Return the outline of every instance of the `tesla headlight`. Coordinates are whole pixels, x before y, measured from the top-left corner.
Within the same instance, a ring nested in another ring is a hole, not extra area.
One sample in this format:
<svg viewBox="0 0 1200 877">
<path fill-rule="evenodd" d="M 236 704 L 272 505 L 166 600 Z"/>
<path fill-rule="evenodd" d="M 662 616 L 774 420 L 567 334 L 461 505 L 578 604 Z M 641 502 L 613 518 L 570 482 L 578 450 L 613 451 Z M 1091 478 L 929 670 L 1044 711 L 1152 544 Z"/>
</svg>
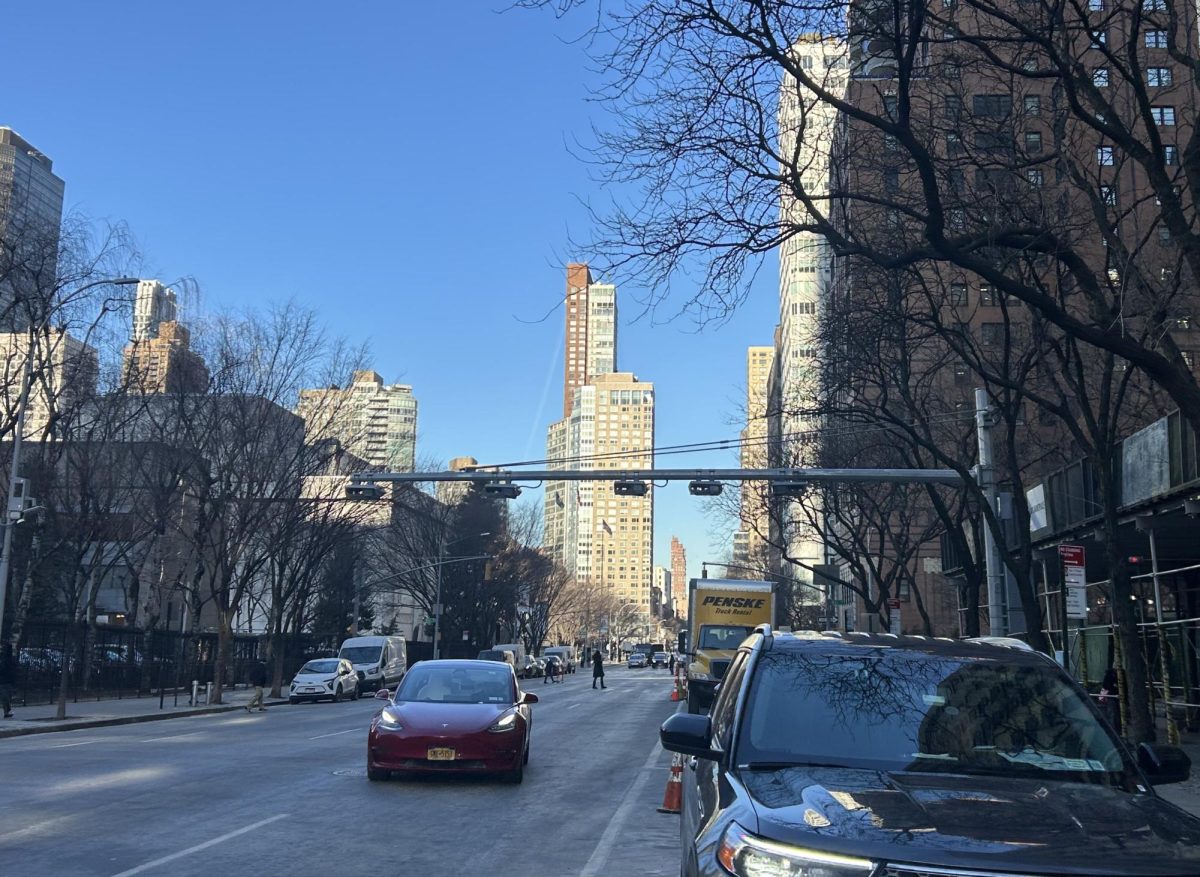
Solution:
<svg viewBox="0 0 1200 877">
<path fill-rule="evenodd" d="M 488 730 L 494 733 L 499 733 L 511 731 L 516 728 L 517 718 L 517 714 L 515 710 L 510 710 L 502 715 Z"/>
<path fill-rule="evenodd" d="M 399 720 L 399 718 L 392 710 L 384 709 L 380 715 L 379 720 L 379 727 L 391 731 L 403 730 L 403 727 Z"/>
<path fill-rule="evenodd" d="M 766 840 L 749 834 L 735 822 L 725 832 L 717 852 L 717 859 L 727 871 L 739 877 L 866 877 L 875 866 L 869 860 L 801 848 Z"/>
</svg>

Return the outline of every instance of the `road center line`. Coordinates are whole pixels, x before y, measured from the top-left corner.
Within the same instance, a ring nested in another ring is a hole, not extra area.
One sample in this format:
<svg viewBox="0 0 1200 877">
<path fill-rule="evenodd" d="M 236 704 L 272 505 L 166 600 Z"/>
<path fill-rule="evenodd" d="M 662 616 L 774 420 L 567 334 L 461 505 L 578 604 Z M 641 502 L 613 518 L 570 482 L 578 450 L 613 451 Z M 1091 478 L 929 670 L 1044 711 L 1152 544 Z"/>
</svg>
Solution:
<svg viewBox="0 0 1200 877">
<path fill-rule="evenodd" d="M 573 709 L 578 707 L 582 705 L 582 704 L 578 702 L 567 705 L 565 708 L 568 709 Z"/>
<path fill-rule="evenodd" d="M 154 738 L 146 738 L 140 742 L 152 742 L 176 739 L 198 735 L 203 732 L 198 731 Z"/>
<path fill-rule="evenodd" d="M 320 739 L 330 737 L 361 730 L 363 729 L 357 728 L 350 729 L 319 735 L 308 738 L 310 740 Z"/>
<path fill-rule="evenodd" d="M 622 802 L 628 806 L 617 806 L 598 843 L 583 869 L 580 873 L 580 877 L 594 877 L 602 872 L 629 815 L 636 809 L 633 804 L 652 773 L 651 769 L 662 751 L 660 742 L 656 741 L 649 756 L 623 797 Z"/>
<path fill-rule="evenodd" d="M 233 831 L 181 851 L 148 862 L 134 868 L 118 873 L 113 877 L 131 877 L 163 864 L 176 860 L 203 850 L 282 819 L 287 818 L 288 814 L 279 814 Z"/>
<path fill-rule="evenodd" d="M 45 748 L 51 749 L 75 747 L 85 745 L 89 745 L 101 742 L 102 741 L 93 740 L 89 741 L 85 741 L 51 746 Z M 29 750 L 33 752 L 38 750 Z"/>
</svg>

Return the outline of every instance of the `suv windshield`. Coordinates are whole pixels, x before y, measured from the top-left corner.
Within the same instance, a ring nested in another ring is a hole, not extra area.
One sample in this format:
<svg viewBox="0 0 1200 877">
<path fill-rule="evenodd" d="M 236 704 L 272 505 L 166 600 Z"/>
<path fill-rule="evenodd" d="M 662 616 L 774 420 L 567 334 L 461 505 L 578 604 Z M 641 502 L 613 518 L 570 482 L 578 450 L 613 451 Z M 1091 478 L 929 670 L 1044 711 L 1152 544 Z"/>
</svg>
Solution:
<svg viewBox="0 0 1200 877">
<path fill-rule="evenodd" d="M 910 651 L 877 650 L 858 655 L 782 650 L 763 653 L 749 693 L 736 762 L 751 765 L 821 764 L 882 770 L 1046 777 L 1123 785 L 1127 766 L 1120 749 L 1075 689 L 1063 681 L 1054 667 L 949 658 Z"/>
<path fill-rule="evenodd" d="M 325 674 L 334 673 L 338 668 L 340 662 L 336 659 L 326 659 L 324 660 L 316 660 L 308 662 L 300 669 L 299 673 L 304 674 Z"/>
<path fill-rule="evenodd" d="M 745 626 L 724 626 L 715 625 L 701 627 L 699 649 L 732 650 L 738 648 L 744 640 L 753 633 L 753 629 Z"/>
<path fill-rule="evenodd" d="M 364 646 L 343 648 L 340 653 L 339 657 L 344 658 L 354 664 L 361 664 L 376 663 L 380 660 L 382 646 Z"/>
<path fill-rule="evenodd" d="M 405 677 L 394 698 L 395 702 L 492 703 L 514 703 L 512 672 L 507 666 L 493 669 L 480 667 L 432 667 L 417 665 Z"/>
</svg>

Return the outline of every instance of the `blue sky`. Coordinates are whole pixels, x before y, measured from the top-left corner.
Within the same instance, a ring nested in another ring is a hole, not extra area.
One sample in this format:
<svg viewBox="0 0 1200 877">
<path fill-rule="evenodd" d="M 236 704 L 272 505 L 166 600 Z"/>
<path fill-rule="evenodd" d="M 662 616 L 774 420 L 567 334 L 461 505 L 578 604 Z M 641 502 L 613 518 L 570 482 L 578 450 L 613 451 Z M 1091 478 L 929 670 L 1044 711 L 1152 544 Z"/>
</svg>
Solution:
<svg viewBox="0 0 1200 877">
<path fill-rule="evenodd" d="M 0 41 L 6 71 L 0 123 L 14 128 L 52 158 L 67 184 L 67 204 L 94 217 L 128 222 L 145 254 L 148 276 L 196 278 L 205 310 L 294 298 L 319 310 L 334 333 L 370 342 L 375 368 L 387 379 L 411 383 L 420 404 L 418 455 L 443 460 L 464 453 L 494 463 L 543 456 L 546 425 L 561 414 L 563 317 L 554 307 L 564 292 L 562 264 L 574 258 L 569 238 L 586 239 L 589 225 L 578 200 L 605 196 L 568 145 L 613 120 L 586 96 L 596 81 L 576 37 L 586 21 L 520 11 L 497 14 L 502 2 L 232 2 L 41 0 L 6 7 Z M 777 311 L 776 269 L 771 259 L 750 301 L 729 323 L 700 331 L 688 319 L 641 318 L 629 294 L 622 294 L 618 365 L 656 384 L 658 445 L 736 437 L 747 344 L 770 344 Z M 656 563 L 669 565 L 669 537 L 677 534 L 688 548 L 690 575 L 726 550 L 729 534 L 677 483 L 656 492 Z M 663 458 L 661 465 L 736 466 L 734 452 Z"/>
</svg>

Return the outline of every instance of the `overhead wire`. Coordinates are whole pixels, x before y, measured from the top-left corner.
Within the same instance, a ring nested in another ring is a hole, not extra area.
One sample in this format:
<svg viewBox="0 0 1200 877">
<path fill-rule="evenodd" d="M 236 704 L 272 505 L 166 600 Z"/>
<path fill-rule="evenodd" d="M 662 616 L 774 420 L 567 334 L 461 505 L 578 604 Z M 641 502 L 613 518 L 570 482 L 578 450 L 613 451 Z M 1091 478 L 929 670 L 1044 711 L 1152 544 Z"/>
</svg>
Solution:
<svg viewBox="0 0 1200 877">
<path fill-rule="evenodd" d="M 470 471 L 507 470 L 512 468 L 539 465 L 557 465 L 650 456 L 658 457 L 702 452 L 751 448 L 810 438 L 895 431 L 903 424 L 880 424 L 874 425 L 831 427 L 785 434 L 775 438 L 767 436 L 755 439 L 723 439 L 653 447 L 646 449 L 630 449 L 564 457 L 517 461 L 497 464 L 483 464 L 470 467 Z M 974 412 L 947 412 L 926 418 L 926 423 L 939 423 L 974 420 Z"/>
</svg>

